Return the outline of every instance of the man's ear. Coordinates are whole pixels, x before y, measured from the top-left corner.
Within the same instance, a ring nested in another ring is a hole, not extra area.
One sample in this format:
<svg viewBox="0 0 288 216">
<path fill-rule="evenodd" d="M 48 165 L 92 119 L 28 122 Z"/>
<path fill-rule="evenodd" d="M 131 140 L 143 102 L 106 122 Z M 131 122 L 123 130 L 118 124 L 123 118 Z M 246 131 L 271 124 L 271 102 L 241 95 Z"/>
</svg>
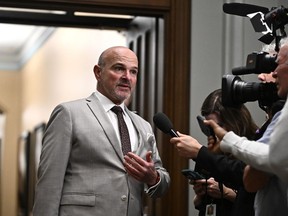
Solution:
<svg viewBox="0 0 288 216">
<path fill-rule="evenodd" d="M 97 80 L 99 80 L 101 76 L 101 69 L 99 65 L 95 65 L 93 69 L 94 73 L 94 77 L 95 76 Z"/>
</svg>

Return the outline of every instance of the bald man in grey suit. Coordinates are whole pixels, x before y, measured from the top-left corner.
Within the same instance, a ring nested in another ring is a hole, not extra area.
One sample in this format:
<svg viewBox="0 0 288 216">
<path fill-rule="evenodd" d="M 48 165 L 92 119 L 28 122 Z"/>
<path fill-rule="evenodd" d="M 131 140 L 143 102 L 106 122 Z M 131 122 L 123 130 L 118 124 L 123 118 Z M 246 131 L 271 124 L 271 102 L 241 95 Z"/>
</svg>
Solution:
<svg viewBox="0 0 288 216">
<path fill-rule="evenodd" d="M 97 80 L 97 91 L 87 98 L 61 104 L 56 107 L 52 113 L 45 131 L 38 173 L 38 182 L 36 188 L 33 216 L 114 216 L 137 216 L 143 215 L 142 202 L 142 196 L 145 191 L 152 198 L 160 197 L 167 191 L 170 181 L 169 173 L 164 169 L 157 149 L 154 135 L 150 124 L 142 118 L 127 109 L 123 102 L 132 94 L 136 84 L 138 71 L 138 59 L 134 52 L 125 47 L 111 47 L 104 51 L 99 58 L 98 64 L 94 68 L 94 73 Z M 117 116 L 110 109 L 116 105 L 123 109 L 123 115 L 129 131 L 131 146 L 131 151 L 124 156 L 122 152 Z"/>
</svg>

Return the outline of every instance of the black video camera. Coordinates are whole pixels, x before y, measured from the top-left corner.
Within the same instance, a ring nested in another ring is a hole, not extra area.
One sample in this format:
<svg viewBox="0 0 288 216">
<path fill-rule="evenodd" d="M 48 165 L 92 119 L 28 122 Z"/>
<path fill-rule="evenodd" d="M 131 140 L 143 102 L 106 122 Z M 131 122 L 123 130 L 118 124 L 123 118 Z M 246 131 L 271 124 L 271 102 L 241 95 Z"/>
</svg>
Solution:
<svg viewBox="0 0 288 216">
<path fill-rule="evenodd" d="M 265 73 L 269 73 L 275 70 L 277 66 L 276 60 L 277 56 L 278 55 L 273 55 L 273 56 L 266 52 L 253 52 L 247 56 L 246 65 L 245 67 L 241 67 L 233 68 L 232 70 L 232 74 L 235 75 L 255 74 Z"/>
<path fill-rule="evenodd" d="M 270 106 L 275 102 L 280 99 L 277 93 L 277 87 L 275 83 L 246 82 L 241 80 L 240 76 L 228 75 L 224 75 L 222 78 L 222 102 L 224 106 L 235 107 L 239 106 L 244 103 L 258 100 L 259 106 L 263 109 L 265 107 Z"/>
</svg>

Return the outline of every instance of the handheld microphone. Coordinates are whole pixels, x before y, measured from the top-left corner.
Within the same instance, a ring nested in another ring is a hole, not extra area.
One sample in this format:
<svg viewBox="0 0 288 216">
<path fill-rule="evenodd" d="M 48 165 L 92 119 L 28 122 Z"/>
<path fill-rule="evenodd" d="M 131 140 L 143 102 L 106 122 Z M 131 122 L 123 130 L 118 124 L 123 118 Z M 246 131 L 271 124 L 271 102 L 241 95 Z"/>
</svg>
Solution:
<svg viewBox="0 0 288 216">
<path fill-rule="evenodd" d="M 170 134 L 171 137 L 179 137 L 175 130 L 174 131 L 173 126 L 170 120 L 164 113 L 160 112 L 156 114 L 155 114 L 153 118 L 153 121 L 157 127 L 158 128 L 164 133 L 166 134 Z"/>
</svg>

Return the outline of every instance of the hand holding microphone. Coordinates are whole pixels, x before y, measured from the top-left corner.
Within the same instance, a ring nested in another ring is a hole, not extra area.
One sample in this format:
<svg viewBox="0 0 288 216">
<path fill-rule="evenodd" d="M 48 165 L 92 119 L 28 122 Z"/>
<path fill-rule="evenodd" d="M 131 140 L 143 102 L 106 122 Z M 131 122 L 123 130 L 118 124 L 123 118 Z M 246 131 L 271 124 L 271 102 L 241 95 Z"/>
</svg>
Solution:
<svg viewBox="0 0 288 216">
<path fill-rule="evenodd" d="M 176 133 L 171 122 L 167 116 L 163 113 L 158 113 L 154 116 L 153 120 L 155 124 L 160 130 L 166 134 L 171 134 L 169 135 L 173 138 L 170 139 L 170 143 L 174 145 L 174 147 L 178 150 L 178 154 L 183 157 L 195 159 L 202 145 L 198 143 L 198 141 L 192 137 L 191 136 L 179 133 L 180 132 Z"/>
</svg>

